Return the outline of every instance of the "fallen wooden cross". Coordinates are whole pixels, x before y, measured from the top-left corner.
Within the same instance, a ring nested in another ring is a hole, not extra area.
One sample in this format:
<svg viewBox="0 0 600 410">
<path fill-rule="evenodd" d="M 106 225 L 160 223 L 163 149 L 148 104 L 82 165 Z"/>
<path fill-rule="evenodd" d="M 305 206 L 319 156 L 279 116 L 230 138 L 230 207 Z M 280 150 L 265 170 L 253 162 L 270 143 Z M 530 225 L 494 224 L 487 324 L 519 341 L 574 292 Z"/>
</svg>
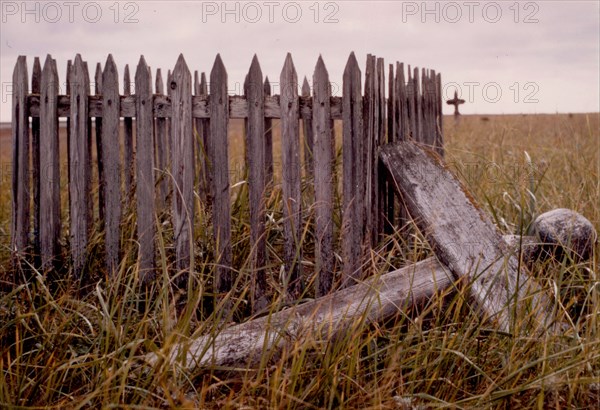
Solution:
<svg viewBox="0 0 600 410">
<path fill-rule="evenodd" d="M 470 284 L 473 298 L 488 317 L 496 320 L 501 331 L 512 330 L 511 318 L 514 312 L 522 321 L 529 312 L 523 306 L 526 299 L 531 297 L 531 314 L 546 328 L 552 324 L 549 302 L 526 273 L 521 273 L 518 263 L 518 252 L 506 242 L 520 243 L 530 249 L 524 252 L 532 255 L 537 246 L 529 237 L 516 241 L 512 238 L 504 239 L 480 209 L 473 204 L 460 184 L 435 158 L 411 142 L 401 142 L 383 148 L 380 155 L 416 223 L 429 239 L 437 257 L 380 276 L 372 277 L 362 283 L 297 306 L 165 348 L 162 352 L 148 354 L 145 358 L 150 365 L 177 364 L 185 368 L 200 366 L 236 366 L 257 362 L 263 353 L 279 348 L 309 334 L 322 338 L 329 339 L 348 329 L 357 321 L 376 322 L 393 316 L 405 308 L 429 299 L 438 292 L 448 289 L 458 280 L 465 280 Z"/>
<path fill-rule="evenodd" d="M 531 316 L 546 328 L 552 325 L 551 303 L 531 278 L 520 269 L 518 258 L 513 254 L 499 232 L 482 210 L 475 205 L 459 182 L 437 159 L 436 153 L 426 151 L 409 140 L 381 147 L 380 157 L 410 214 L 419 228 L 426 236 L 440 262 L 447 266 L 456 278 L 467 278 L 472 287 L 472 296 L 480 308 L 488 317 L 497 321 L 499 329 L 507 332 L 514 328 L 514 319 L 521 321 Z"/>
<path fill-rule="evenodd" d="M 223 366 L 238 367 L 259 362 L 263 352 L 273 352 L 293 343 L 303 337 L 312 336 L 319 340 L 328 340 L 346 330 L 359 320 L 369 323 L 381 322 L 394 316 L 410 307 L 427 301 L 437 294 L 453 289 L 455 281 L 450 271 L 435 258 L 430 258 L 421 262 L 378 276 L 371 277 L 363 282 L 317 299 L 313 301 L 243 323 L 225 328 L 212 334 L 205 334 L 186 342 L 180 343 L 161 352 L 147 354 L 144 361 L 153 366 L 162 364 L 171 365 L 175 363 L 182 367 L 190 369 L 203 366 Z M 521 252 L 530 255 L 534 254 L 540 249 L 531 237 L 524 237 L 517 241 L 512 237 L 506 236 L 505 240 L 522 244 Z"/>
<path fill-rule="evenodd" d="M 380 322 L 395 315 L 406 308 L 428 300 L 437 293 L 451 287 L 454 281 L 450 272 L 434 258 L 430 258 L 416 264 L 382 275 L 372 277 L 361 283 L 327 295 L 310 302 L 224 329 L 214 334 L 203 335 L 194 340 L 174 346 L 162 353 L 151 353 L 146 356 L 146 362 L 152 365 L 176 363 L 185 368 L 193 368 L 197 366 L 238 366 L 260 361 L 261 355 L 265 351 L 270 352 L 286 344 L 290 345 L 302 337 L 312 335 L 319 339 L 329 339 L 349 328 L 357 321 L 365 321 L 369 323 Z"/>
</svg>

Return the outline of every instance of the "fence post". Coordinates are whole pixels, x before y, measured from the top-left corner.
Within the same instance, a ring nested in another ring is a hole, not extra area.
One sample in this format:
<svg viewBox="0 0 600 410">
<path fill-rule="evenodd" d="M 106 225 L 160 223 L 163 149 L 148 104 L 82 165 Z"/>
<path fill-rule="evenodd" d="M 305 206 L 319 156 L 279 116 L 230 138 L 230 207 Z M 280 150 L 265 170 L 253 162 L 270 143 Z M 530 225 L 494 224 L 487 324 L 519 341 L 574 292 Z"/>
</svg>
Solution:
<svg viewBox="0 0 600 410">
<path fill-rule="evenodd" d="M 363 242 L 363 227 L 362 223 L 365 210 L 364 197 L 360 192 L 360 187 L 364 185 L 364 168 L 366 164 L 362 161 L 364 138 L 363 112 L 361 86 L 361 73 L 354 53 L 350 53 L 343 75 L 342 114 L 343 131 L 342 135 L 343 141 L 343 203 L 342 207 L 343 213 L 342 235 L 343 269 L 342 288 L 355 284 L 358 279 L 357 275 L 360 270 L 361 251 Z"/>
<path fill-rule="evenodd" d="M 317 297 L 323 296 L 331 291 L 333 283 L 334 261 L 333 248 L 333 186 L 332 182 L 333 152 L 331 121 L 331 93 L 328 72 L 320 55 L 313 76 L 313 110 L 312 115 L 314 142 L 314 176 L 316 221 L 316 243 L 315 248 L 317 278 L 316 283 L 316 293 Z"/>
<path fill-rule="evenodd" d="M 40 243 L 40 181 L 42 169 L 40 166 L 40 117 L 32 117 L 31 122 L 31 157 L 32 171 L 31 176 L 32 180 L 33 202 L 33 221 L 34 225 L 33 230 L 33 261 L 36 268 L 41 266 Z M 34 62 L 32 76 L 32 94 L 40 94 L 40 84 L 42 72 L 39 57 L 35 57 Z"/>
<path fill-rule="evenodd" d="M 266 288 L 267 288 L 265 267 L 266 263 L 265 216 L 265 166 L 264 91 L 262 72 L 256 55 L 254 55 L 244 89 L 248 107 L 248 121 L 246 145 L 249 186 L 250 234 L 252 253 L 251 305 L 253 314 L 263 309 L 269 304 L 266 298 Z"/>
<path fill-rule="evenodd" d="M 436 146 L 439 154 L 442 158 L 444 155 L 443 132 L 443 122 L 442 99 L 442 88 L 441 73 L 438 73 L 436 77 L 436 102 L 437 107 L 436 128 Z"/>
<path fill-rule="evenodd" d="M 103 117 L 95 117 L 95 131 L 96 147 L 97 159 L 98 181 L 98 187 L 99 185 L 98 193 L 99 207 L 98 205 L 99 213 L 99 219 L 103 224 L 104 218 L 104 199 L 105 183 L 104 168 L 102 154 L 102 135 Z M 102 71 L 101 64 L 98 62 L 96 66 L 95 77 L 95 95 L 102 95 L 103 93 Z"/>
<path fill-rule="evenodd" d="M 194 199 L 193 195 L 194 185 L 194 152 L 192 114 L 192 96 L 191 91 L 192 85 L 191 74 L 182 54 L 180 54 L 172 74 L 172 78 L 169 86 L 171 90 L 172 107 L 171 126 L 172 154 L 173 200 L 173 215 L 174 237 L 176 243 L 176 267 L 179 275 L 181 271 L 187 272 L 176 281 L 180 286 L 187 281 L 188 274 L 193 271 L 194 262 L 193 251 Z"/>
<path fill-rule="evenodd" d="M 372 246 L 375 246 L 379 241 L 384 230 L 385 208 L 385 201 L 386 193 L 385 186 L 387 179 L 384 173 L 384 168 L 380 170 L 378 156 L 378 152 L 379 146 L 385 143 L 386 127 L 386 113 L 387 109 L 385 95 L 385 64 L 383 58 L 377 58 L 377 86 L 378 90 L 377 97 L 377 122 L 378 126 L 373 151 L 371 154 L 372 158 L 373 180 L 375 185 L 373 187 L 373 223 Z"/>
<path fill-rule="evenodd" d="M 216 58 L 210 74 L 210 131 L 208 137 L 208 151 L 209 165 L 212 169 L 211 187 L 213 202 L 212 212 L 213 216 L 213 226 L 216 251 L 217 255 L 216 260 L 217 265 L 215 281 L 217 293 L 225 293 L 231 290 L 233 283 L 233 274 L 231 268 L 232 255 L 231 244 L 230 197 L 228 155 L 228 137 L 229 103 L 227 91 L 227 73 L 219 53 Z"/>
<path fill-rule="evenodd" d="M 373 201 L 373 196 L 372 192 L 374 183 L 373 176 L 373 160 L 374 144 L 376 137 L 376 124 L 377 94 L 378 89 L 377 84 L 376 57 L 368 53 L 366 62 L 363 111 L 364 124 L 364 140 L 362 158 L 364 165 L 364 169 L 365 179 L 361 191 L 360 196 L 365 198 L 365 210 L 363 214 L 364 232 L 364 238 L 367 244 L 371 244 L 371 241 L 374 227 L 373 214 L 373 208 L 376 207 Z"/>
<path fill-rule="evenodd" d="M 119 143 L 106 143 L 101 146 L 100 154 L 103 163 L 104 187 L 104 201 L 102 205 L 104 218 L 106 258 L 106 267 L 109 275 L 113 275 L 117 270 L 119 262 L 121 219 L 121 196 L 120 155 Z M 109 53 L 102 76 L 103 90 L 103 119 L 101 140 L 119 142 L 120 115 L 120 104 L 118 72 L 113 57 Z"/>
<path fill-rule="evenodd" d="M 400 141 L 406 140 L 409 138 L 411 126 L 410 127 L 409 108 L 405 77 L 404 72 L 404 63 L 397 63 L 396 68 L 396 104 L 399 118 L 396 136 L 395 138 Z"/>
<path fill-rule="evenodd" d="M 314 145 L 314 141 L 312 119 L 308 119 L 304 118 L 303 121 L 304 149 L 304 154 L 305 174 L 308 181 L 312 180 L 314 173 L 314 155 L 313 151 Z M 306 77 L 304 77 L 302 88 L 302 97 L 306 98 L 310 98 L 310 86 Z"/>
<path fill-rule="evenodd" d="M 265 135 L 264 133 L 265 143 L 265 181 L 267 185 L 272 184 L 273 182 L 273 154 L 272 125 L 273 121 L 272 118 L 264 117 L 264 127 Z M 264 83 L 264 96 L 271 96 L 272 91 L 270 82 L 267 76 Z"/>
<path fill-rule="evenodd" d="M 133 189 L 133 171 L 134 167 L 133 162 L 133 119 L 130 117 L 124 117 L 123 121 L 124 129 L 124 174 L 125 190 L 126 208 L 130 208 L 132 199 Z M 127 63 L 124 70 L 124 96 L 131 96 L 131 80 L 129 66 Z"/>
<path fill-rule="evenodd" d="M 212 206 L 212 198 L 210 192 L 210 187 L 212 178 L 211 173 L 211 168 L 208 164 L 209 159 L 208 158 L 207 149 L 209 130 L 209 119 L 200 119 L 200 136 L 201 150 L 198 154 L 202 157 L 200 162 L 201 170 L 201 176 L 200 180 L 201 188 L 201 196 L 204 201 L 205 209 L 210 209 Z M 205 73 L 202 71 L 200 78 L 200 95 L 207 99 L 208 95 L 208 87 Z"/>
<path fill-rule="evenodd" d="M 158 170 L 157 172 L 158 186 L 157 211 L 160 213 L 165 211 L 168 192 L 168 182 L 170 178 L 167 173 L 168 171 L 168 159 L 169 153 L 167 147 L 167 119 L 157 117 L 155 121 L 155 132 L 156 162 Z M 164 87 L 161 69 L 157 69 L 156 73 L 155 88 L 156 94 L 160 95 L 164 95 Z"/>
<path fill-rule="evenodd" d="M 75 277 L 81 279 L 86 262 L 89 230 L 91 222 L 90 207 L 90 173 L 91 167 L 89 155 L 89 120 L 88 113 L 89 77 L 80 54 L 77 54 L 73 64 L 69 79 L 71 87 L 70 102 L 70 111 L 71 123 L 69 161 L 71 170 L 69 188 L 71 226 L 70 228 L 71 250 L 73 261 L 73 272 Z"/>
<path fill-rule="evenodd" d="M 388 110 L 387 143 L 393 143 L 396 137 L 399 125 L 399 108 L 397 104 L 396 89 L 396 83 L 397 79 L 394 76 L 394 65 L 389 63 L 388 76 L 388 97 L 387 108 Z M 388 235 L 393 232 L 394 212 L 394 193 L 392 187 L 388 182 L 383 170 L 385 193 L 383 200 L 384 202 L 384 223 L 383 232 Z"/>
<path fill-rule="evenodd" d="M 15 268 L 21 266 L 20 260 L 28 251 L 29 242 L 28 238 L 30 226 L 30 203 L 29 158 L 29 126 L 27 108 L 28 80 L 26 56 L 19 56 L 13 74 L 12 121 L 13 163 L 12 186 L 12 200 L 11 251 L 13 252 Z"/>
<path fill-rule="evenodd" d="M 302 257 L 300 246 L 303 223 L 301 213 L 301 170 L 299 132 L 299 113 L 298 80 L 291 54 L 288 52 L 280 77 L 280 101 L 281 117 L 282 179 L 284 230 L 285 241 L 284 248 L 284 256 L 288 297 L 293 300 L 299 298 L 303 290 L 300 274 L 300 261 Z"/>
<path fill-rule="evenodd" d="M 47 55 L 41 77 L 40 114 L 40 169 L 44 171 L 44 178 L 40 179 L 39 204 L 39 211 L 40 229 L 39 233 L 40 241 L 41 267 L 44 272 L 50 270 L 55 266 L 59 252 L 59 240 L 61 224 L 60 219 L 60 173 L 59 150 L 58 115 L 58 100 L 59 82 L 56 64 L 50 55 Z"/>
</svg>

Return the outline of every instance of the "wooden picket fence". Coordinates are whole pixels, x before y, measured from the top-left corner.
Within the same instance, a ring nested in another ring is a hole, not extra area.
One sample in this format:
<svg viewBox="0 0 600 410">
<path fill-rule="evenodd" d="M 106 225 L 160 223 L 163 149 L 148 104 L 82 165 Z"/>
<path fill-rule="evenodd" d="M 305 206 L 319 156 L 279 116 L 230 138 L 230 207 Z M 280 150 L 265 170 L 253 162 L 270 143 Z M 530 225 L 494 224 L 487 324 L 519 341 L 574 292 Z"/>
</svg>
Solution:
<svg viewBox="0 0 600 410">
<path fill-rule="evenodd" d="M 384 60 L 368 54 L 364 79 L 353 52 L 344 70 L 342 97 L 332 96 L 328 73 L 322 58 L 318 59 L 310 86 L 305 76 L 299 95 L 299 83 L 291 55 L 287 55 L 280 77 L 280 95 L 271 95 L 270 83 L 265 81 L 257 58 L 253 59 L 244 86 L 244 95 L 228 96 L 228 76 L 221 58 L 218 54 L 207 81 L 205 74 L 192 76 L 182 54 L 167 79 L 165 92 L 161 70 L 157 70 L 153 91 L 152 74 L 142 55 L 134 76 L 135 94 L 131 95 L 129 68 L 124 69 L 124 93 L 120 95 L 118 69 L 110 54 L 104 66 L 96 65 L 95 92 L 91 93 L 88 66 L 79 54 L 68 66 L 66 95 L 60 95 L 56 63 L 49 54 L 43 66 L 35 59 L 30 93 L 26 57 L 19 57 L 13 75 L 13 184 L 12 247 L 16 261 L 37 260 L 42 271 L 54 268 L 58 264 L 70 263 L 77 278 L 85 275 L 90 236 L 95 214 L 103 223 L 107 272 L 115 271 L 120 261 L 122 219 L 130 191 L 135 191 L 136 204 L 130 204 L 136 211 L 139 270 L 146 281 L 151 281 L 156 269 L 157 211 L 166 204 L 167 192 L 172 191 L 171 210 L 177 273 L 194 271 L 194 191 L 210 205 L 216 253 L 215 291 L 227 292 L 233 284 L 228 133 L 230 119 L 245 119 L 248 180 L 253 273 L 251 291 L 253 309 L 264 306 L 266 287 L 265 191 L 274 171 L 271 119 L 281 120 L 281 180 L 284 205 L 284 258 L 290 296 L 299 295 L 299 249 L 303 225 L 301 203 L 302 163 L 314 186 L 316 293 L 318 297 L 331 291 L 334 275 L 333 207 L 335 186 L 333 179 L 334 147 L 333 120 L 342 120 L 342 199 L 343 219 L 341 232 L 342 284 L 351 285 L 360 269 L 362 249 L 373 246 L 395 222 L 394 199 L 377 161 L 377 149 L 381 144 L 411 138 L 429 145 L 443 156 L 441 78 L 434 70 L 405 69 L 403 63 L 389 64 L 386 85 Z M 60 261 L 61 211 L 60 206 L 59 117 L 67 117 L 68 129 L 69 250 L 70 262 Z M 99 170 L 99 201 L 96 205 L 91 197 L 93 166 Z M 95 125 L 97 160 L 92 155 L 91 125 Z M 306 146 L 303 164 L 300 157 L 302 143 Z M 194 185 L 196 171 L 202 176 L 198 185 Z M 169 178 L 157 178 L 158 172 L 167 173 Z M 122 119 L 125 135 L 119 135 Z M 196 145 L 194 132 L 203 143 Z"/>
</svg>

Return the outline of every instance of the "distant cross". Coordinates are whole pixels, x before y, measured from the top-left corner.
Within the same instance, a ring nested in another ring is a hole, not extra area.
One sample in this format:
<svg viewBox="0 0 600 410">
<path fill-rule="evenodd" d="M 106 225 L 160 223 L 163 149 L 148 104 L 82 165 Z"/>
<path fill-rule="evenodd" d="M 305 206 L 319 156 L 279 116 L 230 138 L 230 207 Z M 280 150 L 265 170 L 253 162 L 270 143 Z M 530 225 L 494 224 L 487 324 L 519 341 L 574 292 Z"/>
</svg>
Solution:
<svg viewBox="0 0 600 410">
<path fill-rule="evenodd" d="M 455 109 L 454 114 L 455 117 L 458 117 L 460 115 L 459 110 L 459 105 L 465 103 L 465 100 L 461 99 L 459 99 L 457 95 L 457 91 L 455 91 L 454 96 L 454 98 L 450 100 L 447 100 L 447 104 L 450 105 L 454 105 Z"/>
</svg>

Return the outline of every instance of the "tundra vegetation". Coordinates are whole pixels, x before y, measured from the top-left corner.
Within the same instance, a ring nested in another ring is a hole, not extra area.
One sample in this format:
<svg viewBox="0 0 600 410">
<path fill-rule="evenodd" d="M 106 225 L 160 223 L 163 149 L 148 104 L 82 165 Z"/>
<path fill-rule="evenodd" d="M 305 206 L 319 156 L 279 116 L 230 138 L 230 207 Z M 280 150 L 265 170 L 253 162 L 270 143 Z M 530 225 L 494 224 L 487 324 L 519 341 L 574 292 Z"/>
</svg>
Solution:
<svg viewBox="0 0 600 410">
<path fill-rule="evenodd" d="M 348 331 L 327 342 L 307 335 L 282 351 L 265 350 L 257 364 L 235 367 L 214 367 L 147 366 L 142 359 L 146 353 L 160 351 L 193 336 L 218 333 L 220 325 L 240 319 L 247 298 L 244 275 L 248 275 L 251 255 L 249 226 L 246 222 L 249 206 L 245 179 L 242 124 L 238 122 L 231 128 L 231 154 L 233 266 L 240 267 L 237 290 L 212 313 L 212 278 L 215 271 L 209 215 L 198 200 L 196 224 L 206 229 L 195 229 L 195 270 L 186 290 L 175 291 L 166 269 L 170 264 L 172 228 L 168 223 L 158 225 L 159 272 L 151 289 L 141 286 L 136 258 L 135 221 L 133 210 L 124 208 L 122 257 L 115 278 L 105 278 L 102 257 L 89 269 L 90 279 L 82 284 L 74 282 L 67 271 L 50 278 L 36 272 L 28 283 L 16 282 L 10 264 L 10 132 L 2 130 L 0 158 L 0 407 L 80 407 L 211 408 L 585 408 L 600 408 L 600 278 L 597 243 L 589 261 L 569 260 L 568 255 L 535 264 L 532 273 L 553 299 L 557 319 L 566 324 L 561 332 L 542 334 L 504 333 L 482 319 L 468 297 L 469 286 L 446 292 L 382 324 L 370 324 L 358 320 Z M 447 165 L 504 234 L 526 234 L 536 215 L 555 208 L 569 208 L 579 212 L 600 228 L 600 114 L 463 116 L 459 124 L 447 116 L 444 126 Z M 410 224 L 383 239 L 366 257 L 362 268 L 366 275 L 377 275 L 433 256 L 430 246 L 415 226 Z M 270 312 L 288 304 L 280 280 L 281 256 L 284 250 L 281 191 L 276 180 L 266 203 L 270 269 L 267 274 L 274 302 Z M 314 251 L 312 208 L 306 205 L 302 239 L 304 280 L 311 289 Z M 273 121 L 275 166 L 279 165 L 278 123 Z M 334 221 L 339 231 L 340 189 L 336 191 Z M 90 239 L 91 251 L 103 249 L 99 233 Z M 341 124 L 335 123 L 339 173 Z M 68 190 L 62 189 L 63 213 L 67 210 Z M 311 184 L 303 184 L 303 194 L 310 194 Z M 303 295 L 306 300 L 314 297 L 312 289 Z M 61 136 L 61 149 L 66 149 L 66 140 Z"/>
</svg>

